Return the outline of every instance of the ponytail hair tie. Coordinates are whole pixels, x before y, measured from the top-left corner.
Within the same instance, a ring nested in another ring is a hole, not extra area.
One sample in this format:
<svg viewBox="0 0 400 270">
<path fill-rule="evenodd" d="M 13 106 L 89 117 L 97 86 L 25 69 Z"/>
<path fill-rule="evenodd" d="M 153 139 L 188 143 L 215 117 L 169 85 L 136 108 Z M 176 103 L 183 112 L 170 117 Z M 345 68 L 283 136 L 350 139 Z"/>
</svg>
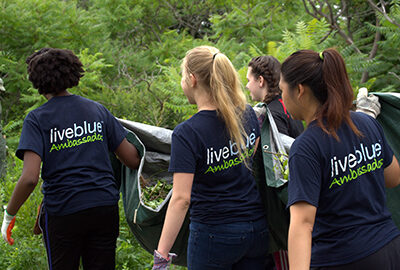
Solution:
<svg viewBox="0 0 400 270">
<path fill-rule="evenodd" d="M 323 51 L 319 53 L 319 56 L 321 60 L 324 60 Z"/>
<path fill-rule="evenodd" d="M 213 62 L 215 58 L 218 53 L 219 52 L 215 53 L 213 56 L 213 60 L 212 58 Z"/>
</svg>

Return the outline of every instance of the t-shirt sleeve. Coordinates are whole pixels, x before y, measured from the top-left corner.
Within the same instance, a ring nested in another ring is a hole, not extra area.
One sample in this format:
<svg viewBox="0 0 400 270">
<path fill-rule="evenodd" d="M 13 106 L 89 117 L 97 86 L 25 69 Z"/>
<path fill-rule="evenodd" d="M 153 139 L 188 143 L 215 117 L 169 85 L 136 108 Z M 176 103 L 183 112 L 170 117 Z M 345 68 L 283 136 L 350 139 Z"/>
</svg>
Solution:
<svg viewBox="0 0 400 270">
<path fill-rule="evenodd" d="M 321 171 L 319 162 L 318 162 L 308 155 L 297 153 L 291 153 L 289 160 L 289 171 L 290 179 L 288 183 L 288 200 L 287 207 L 289 207 L 293 204 L 300 201 L 304 201 L 318 208 L 319 202 L 319 198 L 321 187 Z"/>
<path fill-rule="evenodd" d="M 192 136 L 189 131 L 184 131 L 182 127 L 178 126 L 174 131 L 172 135 L 171 148 L 171 155 L 169 167 L 169 172 L 195 173 L 196 169 L 196 159 L 195 152 L 193 149 L 193 144 L 190 139 Z"/>
<path fill-rule="evenodd" d="M 247 117 L 251 118 L 250 119 L 249 123 L 250 123 L 249 127 L 252 128 L 255 134 L 256 138 L 258 138 L 259 137 L 261 132 L 260 129 L 260 125 L 259 125 L 257 117 L 255 112 L 253 108 L 249 105 L 247 107 Z M 249 133 L 251 133 L 250 131 Z"/>
<path fill-rule="evenodd" d="M 22 130 L 18 147 L 16 152 L 16 156 L 23 161 L 24 156 L 24 152 L 28 150 L 34 152 L 40 156 L 43 161 L 44 153 L 44 140 L 43 135 L 40 130 L 39 124 L 33 113 L 31 111 L 26 117 L 24 121 Z"/>
<path fill-rule="evenodd" d="M 109 151 L 114 152 L 122 142 L 125 137 L 126 137 L 127 133 L 127 132 L 119 121 L 106 109 L 105 108 L 107 115 L 107 137 L 108 147 Z"/>
<path fill-rule="evenodd" d="M 383 152 L 384 154 L 383 159 L 384 157 L 384 162 L 383 167 L 385 168 L 389 166 L 392 163 L 394 154 L 392 149 L 389 144 L 385 136 L 382 126 L 374 119 L 375 124 L 376 124 L 379 131 L 382 137 Z"/>
</svg>

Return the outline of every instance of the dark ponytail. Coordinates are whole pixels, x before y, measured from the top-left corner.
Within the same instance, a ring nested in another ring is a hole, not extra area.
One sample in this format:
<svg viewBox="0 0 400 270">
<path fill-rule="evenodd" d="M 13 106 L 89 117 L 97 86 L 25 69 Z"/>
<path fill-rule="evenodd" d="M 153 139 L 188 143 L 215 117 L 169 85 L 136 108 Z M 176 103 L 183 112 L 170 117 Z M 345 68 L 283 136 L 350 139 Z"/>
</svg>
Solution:
<svg viewBox="0 0 400 270">
<path fill-rule="evenodd" d="M 328 49 L 319 54 L 311 50 L 301 50 L 294 53 L 286 59 L 281 68 L 281 72 L 284 79 L 288 84 L 291 89 L 301 84 L 309 87 L 320 104 L 315 116 L 317 120 L 318 125 L 327 133 L 339 140 L 336 131 L 344 120 L 356 134 L 361 137 L 361 133 L 355 126 L 350 117 L 350 111 L 353 99 L 353 91 L 349 80 L 344 61 L 340 54 L 334 49 Z"/>
</svg>

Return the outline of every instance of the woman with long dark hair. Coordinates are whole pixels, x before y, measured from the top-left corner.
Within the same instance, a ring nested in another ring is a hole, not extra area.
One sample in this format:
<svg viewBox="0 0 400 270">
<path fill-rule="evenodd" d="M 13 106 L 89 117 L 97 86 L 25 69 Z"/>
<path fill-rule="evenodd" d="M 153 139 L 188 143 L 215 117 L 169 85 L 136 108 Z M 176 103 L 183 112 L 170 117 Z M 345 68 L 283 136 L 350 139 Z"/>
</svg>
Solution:
<svg viewBox="0 0 400 270">
<path fill-rule="evenodd" d="M 290 208 L 290 222 L 288 246 L 290 269 L 326 269 L 345 270 L 400 269 L 400 232 L 392 220 L 385 201 L 385 187 L 396 187 L 400 182 L 400 170 L 398 162 L 386 140 L 382 128 L 375 119 L 363 113 L 350 111 L 353 100 L 353 92 L 348 77 L 344 61 L 340 54 L 335 49 L 327 49 L 320 53 L 309 50 L 297 51 L 286 59 L 282 65 L 280 87 L 283 92 L 282 96 L 287 109 L 295 119 L 304 120 L 308 127 L 295 141 L 291 147 L 289 161 L 290 174 L 288 207 Z"/>
</svg>

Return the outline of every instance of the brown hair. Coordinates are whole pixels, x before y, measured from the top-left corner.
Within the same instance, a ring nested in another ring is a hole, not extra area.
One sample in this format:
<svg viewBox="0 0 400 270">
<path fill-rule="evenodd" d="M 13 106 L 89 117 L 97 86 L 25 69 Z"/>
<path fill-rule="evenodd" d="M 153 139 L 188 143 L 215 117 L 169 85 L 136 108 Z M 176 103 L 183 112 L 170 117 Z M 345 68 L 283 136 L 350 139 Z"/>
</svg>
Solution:
<svg viewBox="0 0 400 270">
<path fill-rule="evenodd" d="M 249 62 L 248 66 L 252 68 L 252 75 L 256 77 L 262 76 L 264 79 L 268 87 L 267 93 L 263 100 L 263 102 L 267 104 L 271 101 L 277 96 L 281 94 L 281 89 L 279 88 L 280 74 L 281 65 L 279 61 L 275 57 L 271 56 L 259 56 L 254 58 Z"/>
<path fill-rule="evenodd" d="M 323 131 L 339 140 L 336 131 L 343 121 L 347 123 L 357 136 L 362 135 L 350 118 L 350 111 L 353 99 L 353 91 L 348 76 L 343 58 L 335 49 L 327 49 L 320 54 L 311 50 L 301 50 L 294 53 L 285 60 L 281 68 L 281 74 L 283 78 L 288 84 L 290 89 L 292 89 L 300 84 L 308 86 L 320 104 L 316 114 L 317 124 L 321 127 Z"/>
<path fill-rule="evenodd" d="M 217 108 L 217 112 L 224 122 L 231 140 L 237 143 L 239 152 L 241 154 L 245 146 L 244 136 L 246 135 L 243 125 L 243 116 L 247 103 L 246 98 L 242 90 L 240 81 L 237 72 L 229 59 L 216 48 L 209 46 L 199 46 L 188 51 L 182 63 L 182 67 L 186 72 L 186 74 L 194 74 L 200 84 L 210 96 Z"/>
</svg>

